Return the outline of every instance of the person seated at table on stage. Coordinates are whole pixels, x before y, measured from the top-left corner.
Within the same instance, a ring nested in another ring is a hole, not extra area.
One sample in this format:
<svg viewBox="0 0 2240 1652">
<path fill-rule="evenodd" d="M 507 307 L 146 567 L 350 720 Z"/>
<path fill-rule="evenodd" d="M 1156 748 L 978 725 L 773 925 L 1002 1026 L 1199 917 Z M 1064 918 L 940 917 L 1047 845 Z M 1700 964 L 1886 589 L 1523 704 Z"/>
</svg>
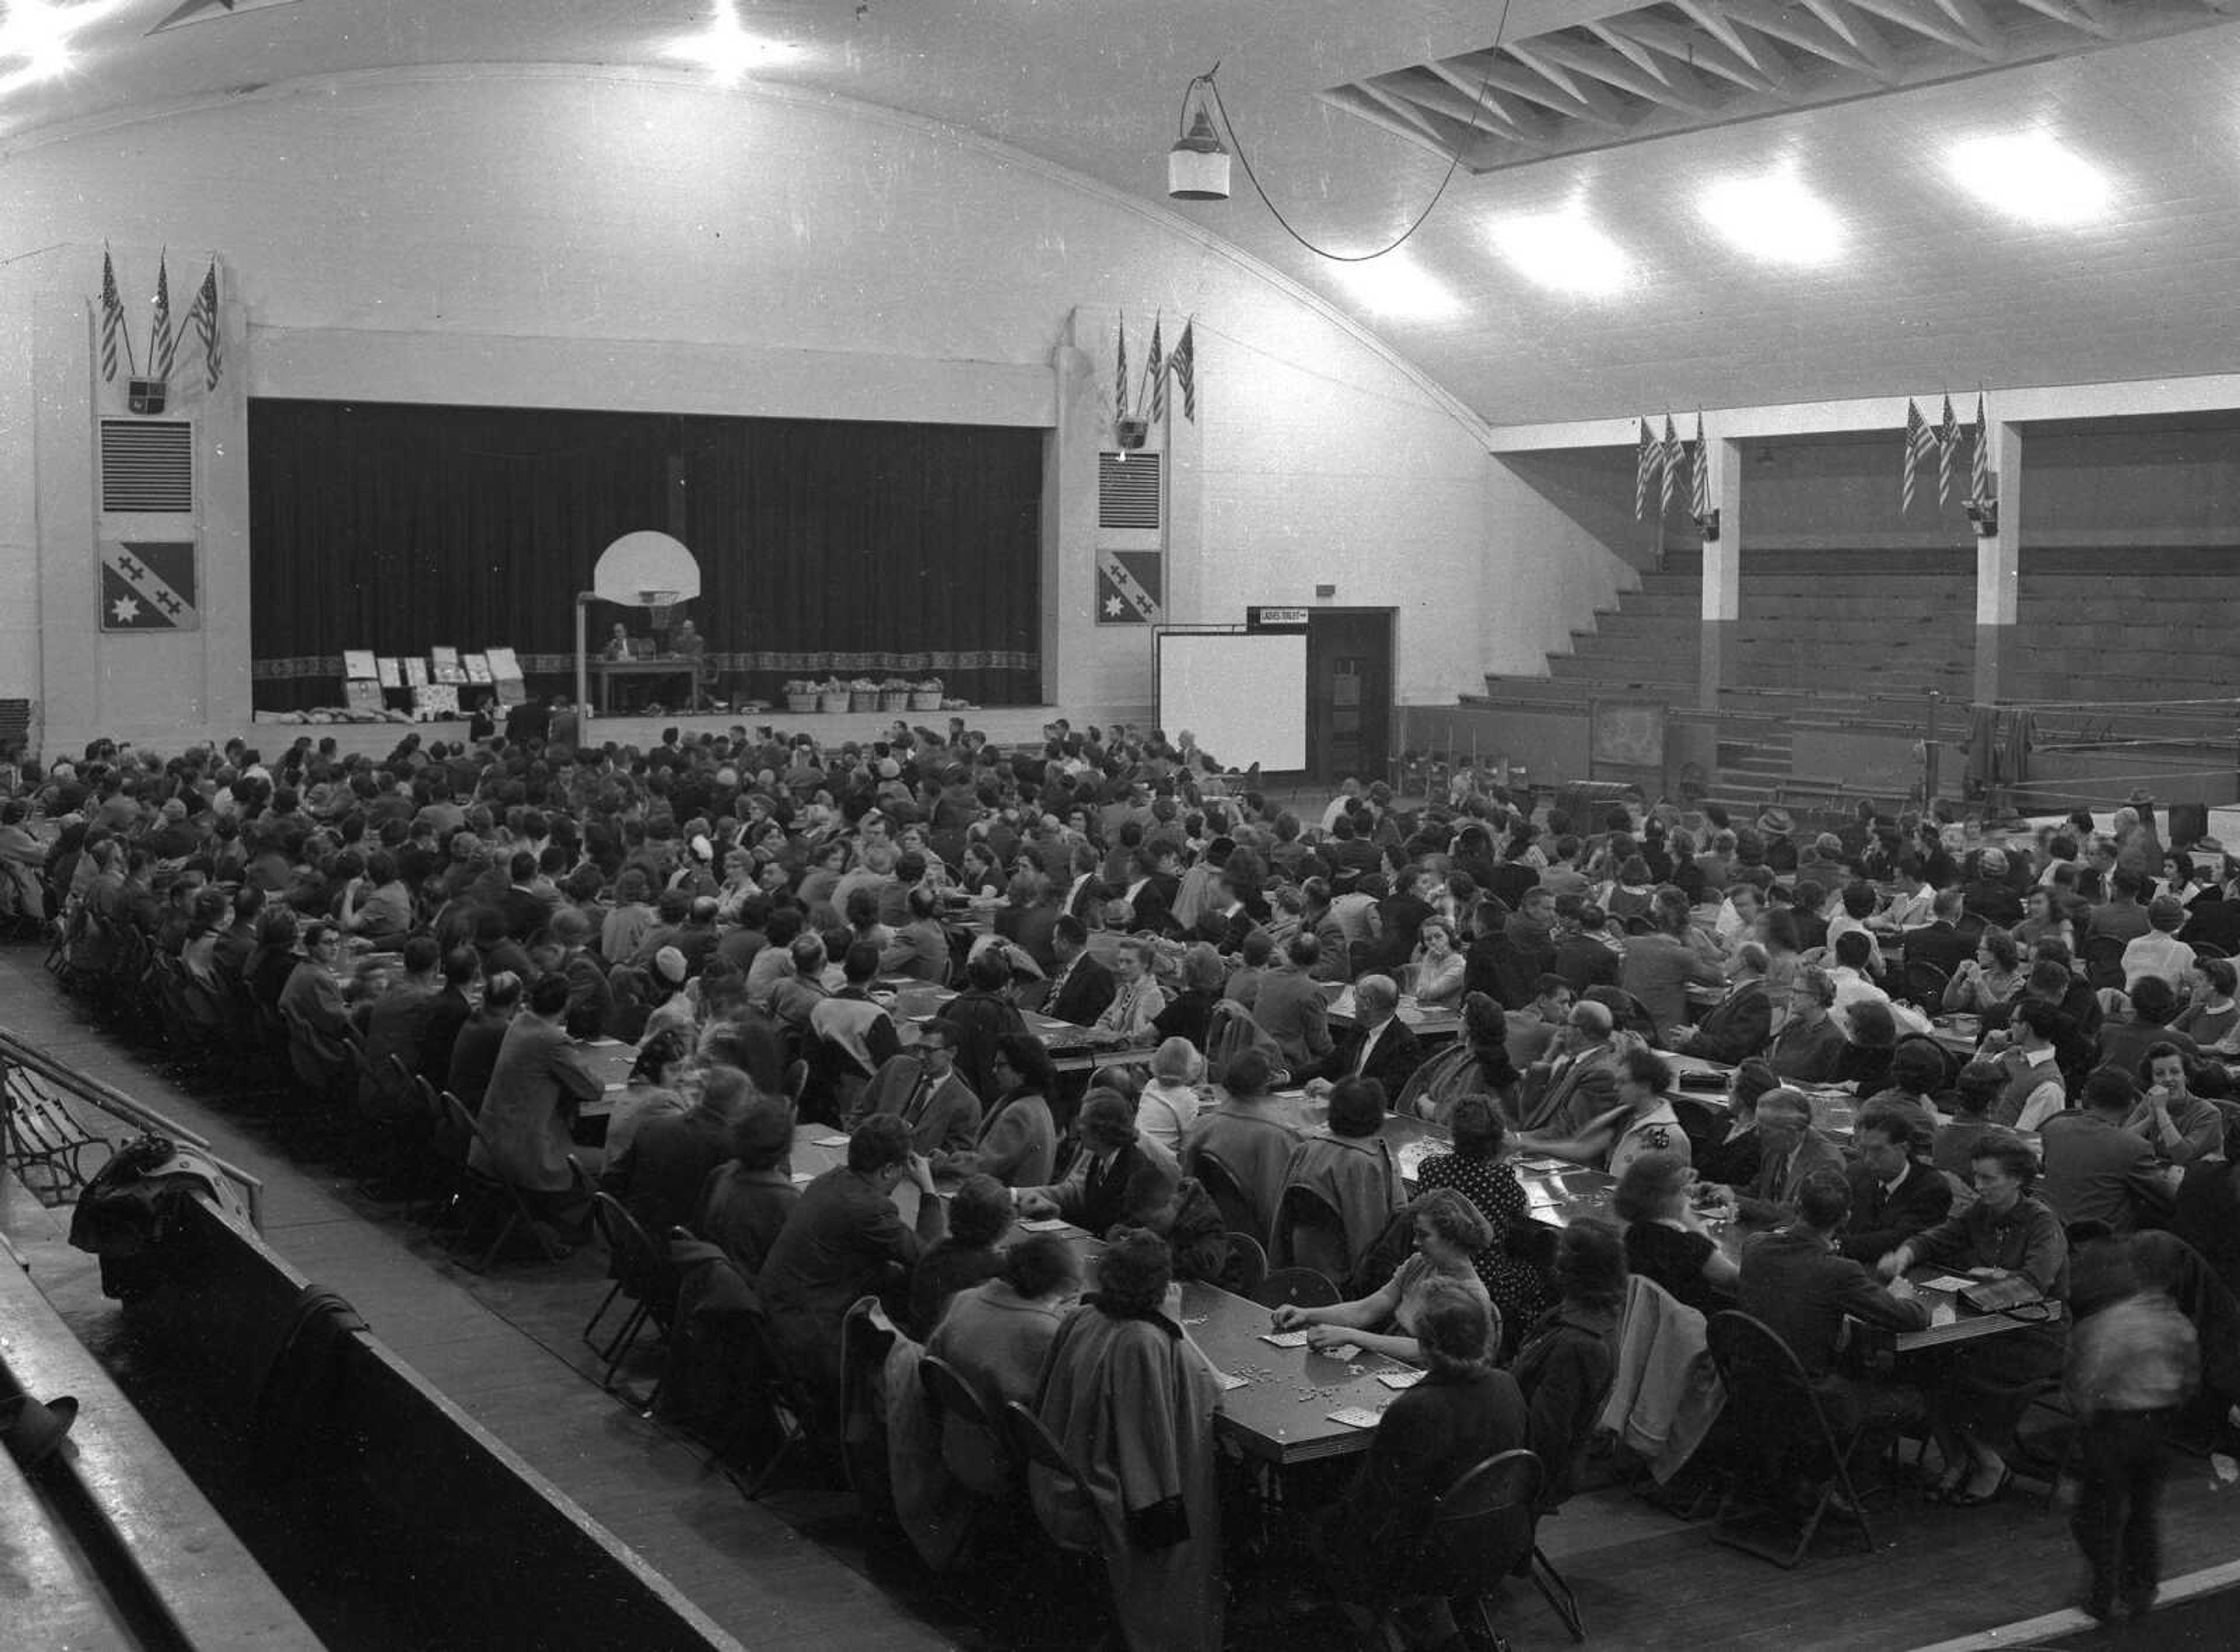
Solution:
<svg viewBox="0 0 2240 1652">
<path fill-rule="evenodd" d="M 1251 1003 L 1255 1022 L 1277 1042 L 1285 1066 L 1295 1074 L 1308 1071 L 1332 1051 L 1334 1042 L 1327 1023 L 1328 996 L 1311 973 L 1320 958 L 1319 945 L 1310 933 L 1295 936 L 1283 949 L 1282 963 L 1264 972 Z"/>
<path fill-rule="evenodd" d="M 981 1102 L 955 1066 L 958 1032 L 953 1024 L 936 1018 L 919 1028 L 914 1042 L 887 1060 L 864 1088 L 846 1121 L 850 1132 L 872 1115 L 898 1116 L 910 1131 L 914 1149 L 929 1156 L 969 1150 L 976 1143 L 982 1115 Z"/>
<path fill-rule="evenodd" d="M 477 1116 L 479 1129 L 469 1152 L 470 1167 L 513 1185 L 539 1220 L 558 1230 L 563 1238 L 580 1231 L 589 1212 L 589 1196 L 577 1187 L 571 1160 L 573 1122 L 579 1108 L 602 1096 L 603 1086 L 582 1048 L 569 1038 L 561 1024 L 569 993 L 564 978 L 546 976 L 529 988 L 524 1006 L 505 1029 Z"/>
<path fill-rule="evenodd" d="M 2131 991 L 2140 981 L 2150 976 L 2160 978 L 2176 992 L 2184 989 L 2196 957 L 2193 947 L 2177 938 L 2177 931 L 2184 927 L 2189 915 L 2183 903 L 2173 896 L 2157 896 L 2147 906 L 2150 930 L 2127 942 L 2120 959 L 2126 992 Z"/>
<path fill-rule="evenodd" d="M 1124 1096 L 1108 1089 L 1092 1089 L 1084 1099 L 1077 1124 L 1078 1146 L 1066 1176 L 1054 1184 L 1017 1187 L 1017 1200 L 1022 1215 L 1030 1219 L 1062 1218 L 1093 1234 L 1102 1234 L 1119 1221 L 1125 1210 L 1127 1181 L 1138 1165 L 1153 1161 L 1151 1153 L 1142 1144 L 1136 1128 L 1133 1107 Z"/>
<path fill-rule="evenodd" d="M 1405 1198 L 1400 1172 L 1390 1142 L 1380 1134 L 1387 1113 L 1382 1088 L 1373 1080 L 1350 1078 L 1340 1082 L 1330 1093 L 1326 1133 L 1303 1136 L 1294 1149 L 1283 1179 L 1284 1188 L 1300 1184 L 1311 1189 L 1339 1213 L 1344 1229 L 1347 1266 L 1363 1254 Z M 1277 1233 L 1275 1250 L 1287 1251 L 1286 1235 Z"/>
<path fill-rule="evenodd" d="M 1774 1009 L 1765 978 L 1770 961 L 1761 943 L 1744 940 L 1735 948 L 1729 983 L 1724 993 L 1697 1021 L 1670 1029 L 1672 1046 L 1679 1054 L 1733 1065 L 1765 1049 L 1771 1034 Z"/>
<path fill-rule="evenodd" d="M 1757 1103 L 1764 1096 L 1780 1086 L 1780 1080 L 1765 1060 L 1754 1058 L 1740 1062 L 1728 1076 L 1725 1092 L 1727 1127 L 1717 1141 L 1700 1140 L 1691 1143 L 1690 1159 L 1700 1179 L 1709 1184 L 1729 1186 L 1748 1185 L 1756 1176 L 1763 1144 L 1757 1129 Z"/>
<path fill-rule="evenodd" d="M 910 1151 L 909 1134 L 898 1118 L 881 1115 L 869 1120 L 850 1140 L 846 1162 L 824 1172 L 808 1185 L 770 1249 L 757 1282 L 777 1351 L 816 1401 L 837 1412 L 840 1389 L 840 1329 L 845 1311 L 863 1295 L 881 1293 L 890 1282 L 890 1269 L 912 1270 L 925 1249 L 947 1232 L 947 1206 L 937 1196 L 927 1161 Z M 907 1179 L 919 1190 L 915 1227 L 905 1227 L 890 1196 Z"/>
<path fill-rule="evenodd" d="M 1660 1286 L 1681 1303 L 1708 1315 L 1732 1306 L 1731 1296 L 1737 1276 L 1736 1265 L 1709 1232 L 1690 1196 L 1697 1182 L 1686 1159 L 1677 1152 L 1656 1151 L 1638 1155 L 1619 1177 L 1611 1197 L 1612 1213 L 1623 1226 L 1624 1256 L 1629 1270 Z"/>
<path fill-rule="evenodd" d="M 1149 937 L 1130 936 L 1121 941 L 1114 954 L 1115 995 L 1090 1024 L 1093 1033 L 1128 1046 L 1139 1045 L 1153 1036 L 1153 1024 L 1165 1003 L 1164 994 L 1153 978 L 1154 947 Z"/>
<path fill-rule="evenodd" d="M 630 658 L 632 654 L 631 640 L 626 624 L 618 621 L 611 626 L 610 635 L 601 651 L 600 657 L 605 661 L 623 661 Z"/>
<path fill-rule="evenodd" d="M 2093 1222 L 2120 1239 L 2141 1227 L 2161 1227 L 2172 1209 L 2172 1187 L 2146 1137 L 2126 1126 L 2139 1100 L 2138 1086 L 2128 1072 L 2103 1068 L 2088 1076 L 2080 1108 L 2050 1116 L 2041 1127 L 2042 1175 L 2037 1195 L 2068 1227 Z"/>
<path fill-rule="evenodd" d="M 1801 973 L 1789 996 L 1789 1015 L 1767 1051 L 1767 1059 L 1778 1076 L 1787 1082 L 1807 1083 L 1832 1082 L 1842 1067 L 1848 1042 L 1830 1013 L 1837 998 L 1837 984 L 1826 971 L 1809 967 Z"/>
<path fill-rule="evenodd" d="M 1863 1108 L 1854 1126 L 1853 1148 L 1857 1160 L 1845 1173 L 1849 1189 L 1850 1222 L 1839 1246 L 1843 1256 L 1870 1264 L 1911 1236 L 1944 1221 L 1953 1202 L 1951 1186 L 1925 1158 L 1918 1111 L 1875 1101 Z"/>
<path fill-rule="evenodd" d="M 1673 1029 L 1690 1023 L 1687 996 L 1689 986 L 1723 987 L 1725 977 L 1717 961 L 1697 943 L 1687 902 L 1676 891 L 1660 896 L 1648 919 L 1656 926 L 1650 933 L 1629 936 L 1621 962 L 1619 984 L 1647 1009 L 1660 1044 L 1670 1047 Z"/>
<path fill-rule="evenodd" d="M 1103 1555 L 1122 1638 L 1128 1646 L 1183 1652 L 1218 1652 L 1223 1642 L 1219 1502 L 1212 1424 L 1222 1395 L 1213 1368 L 1181 1325 L 1168 1248 L 1156 1236 L 1138 1230 L 1105 1252 L 1097 1287 L 1061 1324 L 1046 1358 L 1036 1410 L 1083 1477 L 1068 1487 L 1038 1467 L 1029 1470 L 1029 1489 L 1041 1524 L 1064 1547 Z"/>
<path fill-rule="evenodd" d="M 1798 1091 L 1783 1087 L 1759 1097 L 1757 1111 L 1757 1129 L 1761 1141 L 1761 1159 L 1757 1172 L 1748 1184 L 1730 1189 L 1737 1219 L 1755 1225 L 1771 1225 L 1788 1219 L 1794 1210 L 1797 1193 L 1810 1175 L 1823 1169 L 1843 1176 L 1845 1169 L 1841 1149 L 1812 1124 L 1811 1102 Z"/>
<path fill-rule="evenodd" d="M 1180 1160 L 1183 1172 L 1196 1177 L 1202 1158 L 1212 1157 L 1236 1180 L 1241 1196 L 1251 1205 L 1250 1230 L 1257 1236 L 1266 1234 L 1272 1223 L 1293 1154 L 1301 1142 L 1301 1132 L 1284 1107 L 1270 1095 L 1273 1065 L 1262 1051 L 1248 1049 L 1230 1060 L 1223 1084 L 1223 1100 L 1201 1112 L 1185 1133 Z"/>
<path fill-rule="evenodd" d="M 1417 1338 L 1428 1293 L 1444 1286 L 1461 1290 L 1486 1307 L 1488 1335 L 1498 1336 L 1491 1322 L 1491 1298 L 1471 1258 L 1490 1243 L 1490 1229 L 1474 1205 L 1457 1189 L 1444 1187 L 1419 1196 L 1411 1208 L 1415 1251 L 1381 1289 L 1364 1298 L 1317 1309 L 1288 1304 L 1272 1310 L 1277 1330 L 1306 1329 L 1309 1347 L 1322 1349 L 1350 1344 L 1410 1363 L 1423 1362 Z M 1482 1349 L 1490 1360 L 1497 1350 L 1497 1342 Z"/>
<path fill-rule="evenodd" d="M 697 1101 L 689 1110 L 641 1120 L 625 1148 L 610 1153 L 598 1180 L 599 1189 L 621 1202 L 657 1245 L 664 1245 L 670 1229 L 688 1224 L 697 1212 L 710 1175 L 732 1156 L 734 1128 L 755 1095 L 746 1074 L 730 1067 L 714 1067 L 701 1075 Z"/>
<path fill-rule="evenodd" d="M 921 1341 L 930 1335 L 956 1294 L 1000 1275 L 1003 1262 L 1000 1244 L 1013 1226 L 1016 1212 L 1011 1192 L 990 1176 L 977 1175 L 965 1178 L 950 1200 L 949 1233 L 925 1249 L 912 1274 L 910 1297 L 910 1323 Z"/>
<path fill-rule="evenodd" d="M 1523 1226 L 1532 1219 L 1527 1199 L 1512 1168 L 1503 1160 L 1510 1137 L 1505 1122 L 1492 1099 L 1480 1095 L 1462 1096 L 1454 1102 L 1450 1121 L 1454 1151 L 1426 1156 L 1418 1167 L 1417 1194 L 1450 1186 L 1468 1197 L 1489 1226 L 1489 1242 L 1473 1256 L 1474 1264 L 1504 1323 L 1520 1331 L 1550 1302 L 1550 1286 L 1541 1268 L 1512 1242 L 1512 1233 L 1523 1238 L 1534 1231 Z"/>
<path fill-rule="evenodd" d="M 2028 1386 L 2059 1372 L 2069 1328 L 2059 1309 L 2069 1296 L 2069 1240 L 2051 1207 L 2030 1195 L 2038 1163 L 2028 1147 L 2010 1136 L 1990 1136 L 1979 1142 L 1968 1172 L 1977 1186 L 1975 1201 L 1923 1234 L 1917 1234 L 1875 1265 L 1883 1279 L 1895 1279 L 1919 1262 L 1965 1273 L 1983 1269 L 1985 1279 L 2020 1278 L 2053 1306 L 2044 1321 L 2017 1316 L 2017 1328 L 1955 1347 L 1943 1385 L 1930 1402 L 1930 1416 L 1948 1468 L 1930 1495 L 1931 1501 L 1971 1508 L 1996 1498 L 2015 1476 L 2000 1451 L 2011 1443 Z"/>
<path fill-rule="evenodd" d="M 1619 1054 L 1616 1067 L 1616 1136 L 1609 1149 L 1605 1168 L 1613 1176 L 1622 1176 L 1627 1165 L 1639 1154 L 1669 1151 L 1687 1163 L 1692 1156 L 1690 1141 L 1667 1095 L 1673 1081 L 1670 1067 L 1653 1051 L 1634 1047 Z"/>
<path fill-rule="evenodd" d="M 994 1416 L 1009 1402 L 1033 1404 L 1051 1342 L 1082 1292 L 1081 1258 L 1061 1234 L 1030 1234 L 998 1253 L 999 1270 L 984 1282 L 959 1290 L 950 1298 L 927 1340 L 926 1352 L 950 1365 Z"/>
<path fill-rule="evenodd" d="M 800 1188 L 792 1181 L 790 1156 L 793 1142 L 793 1121 L 789 1103 L 763 1095 L 752 1097 L 732 1125 L 730 1144 L 732 1158 L 711 1172 L 702 1190 L 699 1207 L 689 1226 L 693 1233 L 719 1246 L 750 1282 L 759 1276 L 765 1259 L 800 1198 Z"/>
<path fill-rule="evenodd" d="M 1130 1172 L 1122 1215 L 1105 1236 L 1117 1240 L 1131 1229 L 1143 1229 L 1157 1234 L 1170 1248 L 1177 1280 L 1219 1282 L 1230 1268 L 1233 1250 L 1222 1212 L 1200 1183 L 1151 1155 Z"/>
<path fill-rule="evenodd" d="M 1003 1036 L 997 1043 L 990 1073 L 997 1098 L 983 1115 L 973 1147 L 964 1151 L 944 1151 L 934 1158 L 935 1165 L 946 1173 L 960 1175 L 985 1172 L 1010 1187 L 1039 1187 L 1050 1182 L 1057 1146 L 1057 1132 L 1048 1098 L 1056 1089 L 1057 1073 L 1041 1042 L 1023 1033 Z"/>
<path fill-rule="evenodd" d="M 689 1109 L 683 1089 L 691 1049 L 683 1032 L 672 1029 L 656 1033 L 639 1046 L 623 1092 L 615 1098 L 609 1117 L 603 1148 L 610 1160 L 627 1149 L 641 1125 L 653 1118 L 681 1115 Z"/>
<path fill-rule="evenodd" d="M 1383 1600 L 1404 1576 L 1423 1540 L 1436 1501 L 1468 1471 L 1502 1452 L 1524 1448 L 1530 1434 L 1526 1402 L 1513 1376 L 1494 1366 L 1486 1350 L 1499 1342 L 1499 1317 L 1482 1300 L 1440 1281 L 1427 1291 L 1417 1339 L 1427 1375 L 1387 1406 L 1347 1494 L 1320 1509 L 1310 1529 L 1310 1549 L 1330 1591 L 1342 1601 Z M 1444 1599 L 1423 1596 L 1394 1602 L 1393 1615 L 1410 1646 L 1450 1649 L 1466 1645 Z"/>
<path fill-rule="evenodd" d="M 1617 1320 L 1625 1305 L 1625 1241 L 1615 1227 L 1593 1216 L 1581 1216 L 1557 1235 L 1554 1282 L 1559 1301 L 1526 1328 L 1510 1369 L 1523 1393 L 1530 1420 L 1527 1442 L 1541 1462 L 1540 1509 L 1544 1513 L 1561 1507 L 1577 1486 L 1579 1466 L 1599 1428 L 1603 1408 L 1617 1373 Z"/>
<path fill-rule="evenodd" d="M 1854 1480 L 1879 1459 L 1897 1427 L 1923 1415 L 1923 1398 L 1917 1388 L 1839 1373 L 1834 1368 L 1850 1320 L 1895 1332 L 1925 1329 L 1931 1313 L 1902 1276 L 1883 1285 L 1843 1246 L 1842 1236 L 1855 1211 L 1851 1189 L 1839 1174 L 1817 1170 L 1798 1189 L 1795 1217 L 1779 1230 L 1752 1234 L 1743 1238 L 1735 1289 L 1737 1308 L 1763 1322 L 1786 1342 L 1805 1371 L 1839 1436 L 1863 1422 L 1866 1442 L 1851 1458 Z"/>
<path fill-rule="evenodd" d="M 1986 1014 L 2016 997 L 2023 987 L 2019 950 L 2011 935 L 2003 929 L 1987 926 L 1978 937 L 1974 955 L 1960 966 L 1949 983 L 1943 997 L 1943 1009 L 1949 1013 Z"/>
</svg>

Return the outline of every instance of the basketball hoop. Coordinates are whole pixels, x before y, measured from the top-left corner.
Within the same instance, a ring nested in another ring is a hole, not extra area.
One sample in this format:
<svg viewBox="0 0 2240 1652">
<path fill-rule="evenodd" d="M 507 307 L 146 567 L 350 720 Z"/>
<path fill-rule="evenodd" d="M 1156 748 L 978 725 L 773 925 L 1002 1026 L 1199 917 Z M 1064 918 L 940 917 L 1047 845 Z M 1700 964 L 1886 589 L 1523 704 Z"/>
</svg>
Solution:
<svg viewBox="0 0 2240 1652">
<path fill-rule="evenodd" d="M 674 609 L 680 598 L 680 592 L 672 590 L 641 590 L 637 593 L 637 604 L 648 610 L 650 627 L 657 631 L 666 631 L 670 626 Z"/>
</svg>

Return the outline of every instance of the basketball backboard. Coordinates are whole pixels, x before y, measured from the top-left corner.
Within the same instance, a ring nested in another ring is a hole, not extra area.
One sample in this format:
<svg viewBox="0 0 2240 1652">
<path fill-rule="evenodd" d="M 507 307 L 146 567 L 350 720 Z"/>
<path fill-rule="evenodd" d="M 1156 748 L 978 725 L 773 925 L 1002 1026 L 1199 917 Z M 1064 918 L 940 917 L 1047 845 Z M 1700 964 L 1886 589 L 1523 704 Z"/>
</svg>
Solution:
<svg viewBox="0 0 2240 1652">
<path fill-rule="evenodd" d="M 591 592 L 598 600 L 633 607 L 666 607 L 699 596 L 701 588 L 700 571 L 693 554 L 676 538 L 658 531 L 641 530 L 621 536 L 602 553 L 595 567 Z"/>
</svg>

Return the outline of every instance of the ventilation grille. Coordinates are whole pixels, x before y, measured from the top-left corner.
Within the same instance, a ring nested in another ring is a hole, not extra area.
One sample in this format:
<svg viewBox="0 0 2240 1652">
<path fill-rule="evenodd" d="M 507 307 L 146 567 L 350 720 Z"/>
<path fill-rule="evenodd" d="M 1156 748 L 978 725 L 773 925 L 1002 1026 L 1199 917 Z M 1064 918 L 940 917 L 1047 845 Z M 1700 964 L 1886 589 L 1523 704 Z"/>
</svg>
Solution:
<svg viewBox="0 0 2240 1652">
<path fill-rule="evenodd" d="M 193 510 L 192 425 L 190 422 L 137 419 L 101 421 L 101 470 L 102 508 L 104 513 L 190 514 Z"/>
<path fill-rule="evenodd" d="M 1110 451 L 1100 454 L 1098 526 L 1103 529 L 1156 530 L 1161 527 L 1161 455 L 1139 451 L 1127 456 Z"/>
<path fill-rule="evenodd" d="M 0 753 L 23 749 L 28 745 L 31 703 L 27 698 L 0 699 Z"/>
</svg>

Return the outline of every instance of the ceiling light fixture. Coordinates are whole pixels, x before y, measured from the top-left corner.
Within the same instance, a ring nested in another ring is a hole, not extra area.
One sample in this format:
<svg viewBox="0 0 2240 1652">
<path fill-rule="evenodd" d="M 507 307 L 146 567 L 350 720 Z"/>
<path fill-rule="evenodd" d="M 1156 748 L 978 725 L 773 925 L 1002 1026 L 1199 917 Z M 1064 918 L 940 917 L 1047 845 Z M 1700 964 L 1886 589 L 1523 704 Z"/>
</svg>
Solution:
<svg viewBox="0 0 2240 1652">
<path fill-rule="evenodd" d="M 1798 181 L 1792 170 L 1784 167 L 1767 174 L 1728 178 L 1708 186 L 1698 202 L 1703 214 L 1718 233 L 1738 250 L 1768 262 L 1803 265 L 1829 263 L 1841 254 L 1847 238 L 1840 218 L 1823 201 Z"/>
<path fill-rule="evenodd" d="M 734 0 L 717 0 L 707 32 L 676 39 L 665 48 L 665 55 L 675 59 L 698 63 L 710 70 L 718 87 L 736 87 L 750 72 L 797 57 L 798 47 L 751 35 L 743 25 Z"/>
<path fill-rule="evenodd" d="M 1478 126 L 1499 54 L 1510 0 L 1503 0 L 1492 47 L 1487 52 L 1487 69 L 1469 119 L 1437 186 L 1426 205 L 1391 242 L 1370 252 L 1357 254 L 1337 253 L 1311 241 L 1289 222 L 1267 193 L 1223 104 L 1216 78 L 1219 65 L 1190 80 L 1183 97 L 1177 140 L 1169 153 L 1169 193 L 1171 198 L 1200 201 L 1229 199 L 1230 157 L 1232 150 L 1257 196 L 1284 231 L 1302 247 L 1321 257 L 1342 263 L 1363 263 L 1389 255 L 1410 239 L 1443 198 Z"/>
<path fill-rule="evenodd" d="M 86 0 L 67 6 L 51 3 L 50 0 L 10 0 L 0 16 L 0 65 L 14 65 L 0 75 L 0 96 L 64 73 L 75 60 L 72 36 L 123 7 L 126 0 Z"/>
<path fill-rule="evenodd" d="M 1575 207 L 1555 211 L 1512 216 L 1497 221 L 1490 231 L 1496 249 L 1521 274 L 1537 284 L 1558 291 L 1593 296 L 1609 296 L 1625 289 L 1631 277 L 1631 263 L 1622 248 L 1587 221 L 1583 212 Z"/>
<path fill-rule="evenodd" d="M 1955 181 L 1984 204 L 2025 223 L 2047 225 L 2078 225 L 2105 215 L 2113 189 L 2104 175 L 2042 130 L 1964 139 L 1953 146 L 1946 164 Z"/>
</svg>

